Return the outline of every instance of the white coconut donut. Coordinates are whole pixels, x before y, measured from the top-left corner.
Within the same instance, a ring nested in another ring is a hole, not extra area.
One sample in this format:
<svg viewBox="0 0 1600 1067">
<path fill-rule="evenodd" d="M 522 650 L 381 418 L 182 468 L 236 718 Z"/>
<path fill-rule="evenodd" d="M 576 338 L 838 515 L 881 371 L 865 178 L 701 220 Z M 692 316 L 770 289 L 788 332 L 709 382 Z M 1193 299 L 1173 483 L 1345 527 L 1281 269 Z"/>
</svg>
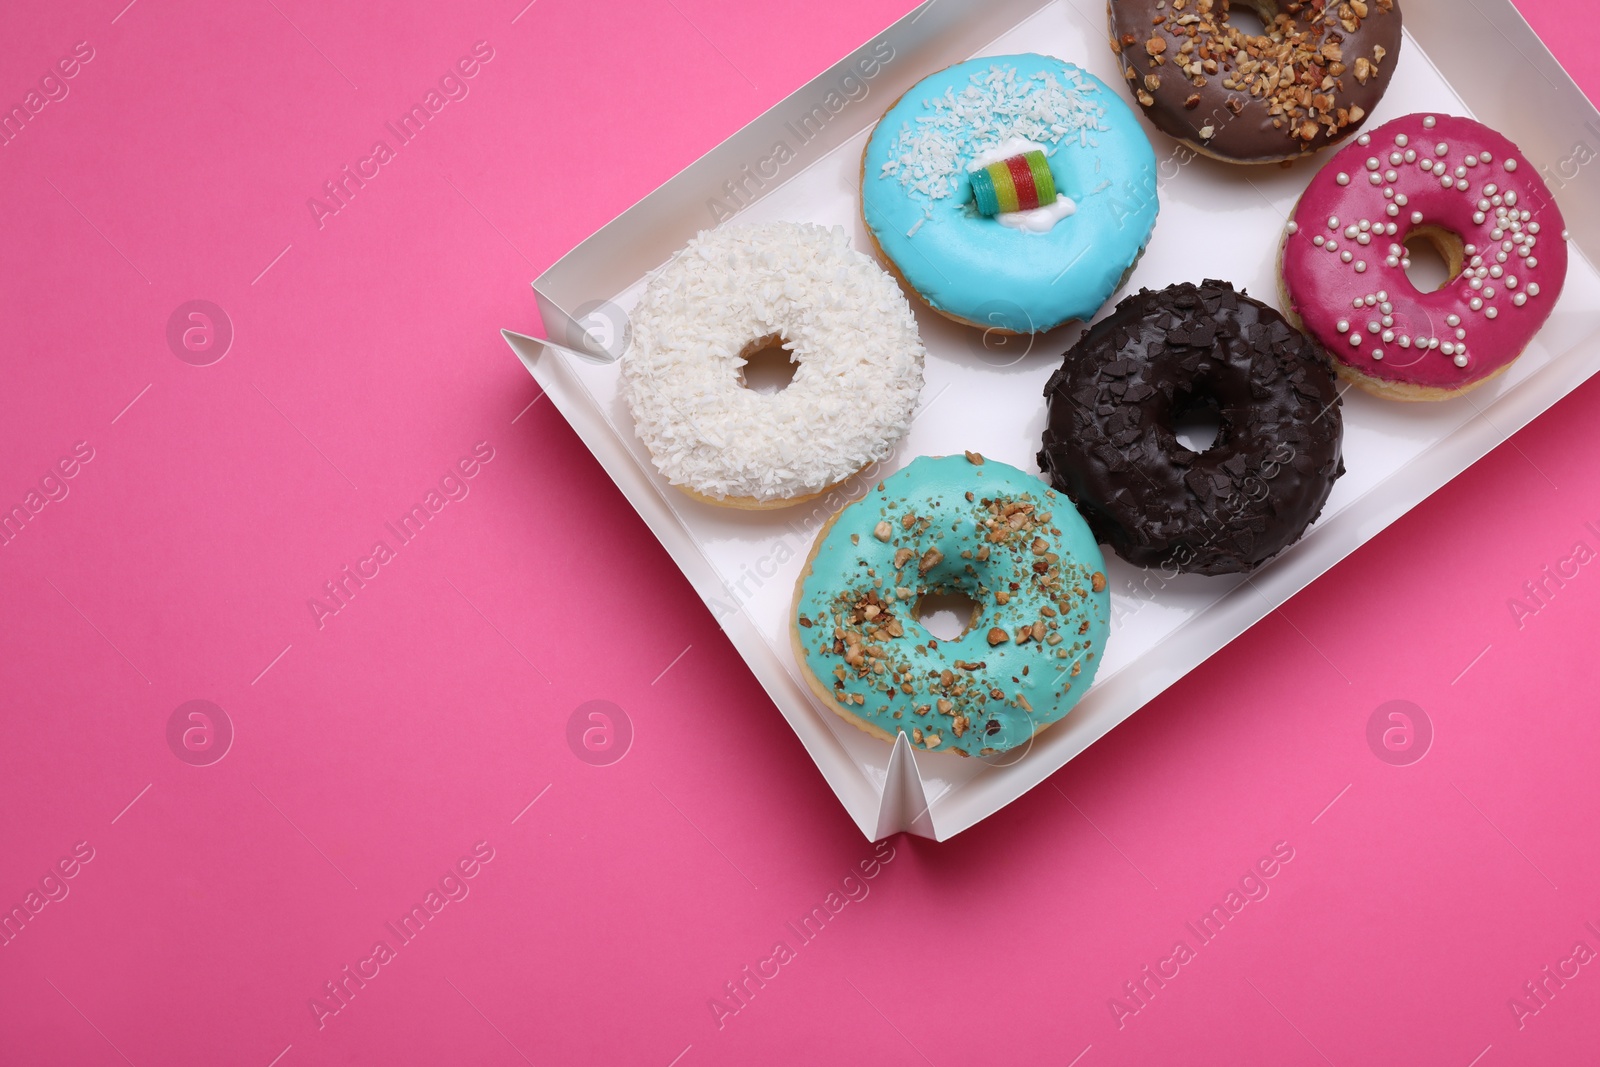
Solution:
<svg viewBox="0 0 1600 1067">
<path fill-rule="evenodd" d="M 651 279 L 633 315 L 633 344 L 621 364 L 624 392 L 640 438 L 668 483 L 715 504 L 751 508 L 782 507 L 820 494 L 886 455 L 908 428 L 923 381 L 924 350 L 907 300 L 894 280 L 868 256 L 852 248 L 844 229 L 779 222 L 704 231 Z M 774 337 L 782 341 L 798 365 L 791 384 L 776 394 L 760 394 L 742 386 L 746 356 Z"/>
</svg>

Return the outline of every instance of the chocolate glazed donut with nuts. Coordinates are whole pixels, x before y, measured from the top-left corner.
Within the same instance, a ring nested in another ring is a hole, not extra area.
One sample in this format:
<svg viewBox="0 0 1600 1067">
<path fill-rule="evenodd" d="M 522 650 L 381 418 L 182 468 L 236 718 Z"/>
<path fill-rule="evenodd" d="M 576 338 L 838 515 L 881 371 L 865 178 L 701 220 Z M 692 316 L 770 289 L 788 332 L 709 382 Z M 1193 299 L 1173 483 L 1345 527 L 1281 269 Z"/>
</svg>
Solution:
<svg viewBox="0 0 1600 1067">
<path fill-rule="evenodd" d="M 1320 513 L 1337 478 L 1343 474 L 1340 400 L 1327 356 L 1319 344 L 1292 328 L 1280 313 L 1217 280 L 1131 295 L 1080 339 L 1045 386 L 1050 412 L 1038 461 L 1056 489 L 1070 496 L 1098 540 L 1132 564 L 1207 575 L 1249 572 L 1295 542 Z M 1173 427 L 1188 411 L 1214 407 L 1221 429 L 1212 447 L 1195 453 L 1178 440 Z"/>
<path fill-rule="evenodd" d="M 1395 0 L 1108 0 L 1111 41 L 1131 90 L 1153 125 L 1205 155 L 1231 162 L 1261 164 L 1293 160 L 1340 142 L 1358 130 L 1388 87 L 1402 42 L 1402 20 Z M 1243 7 L 1258 13 L 1267 31 L 1253 36 L 1231 22 L 1230 12 Z"/>
</svg>

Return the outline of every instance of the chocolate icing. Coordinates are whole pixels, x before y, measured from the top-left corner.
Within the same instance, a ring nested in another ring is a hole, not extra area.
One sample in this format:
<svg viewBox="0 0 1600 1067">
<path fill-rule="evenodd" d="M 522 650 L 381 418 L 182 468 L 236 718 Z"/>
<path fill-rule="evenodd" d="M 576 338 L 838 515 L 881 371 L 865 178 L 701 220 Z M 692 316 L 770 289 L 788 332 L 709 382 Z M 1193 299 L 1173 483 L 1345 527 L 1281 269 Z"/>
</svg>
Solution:
<svg viewBox="0 0 1600 1067">
<path fill-rule="evenodd" d="M 1242 5 L 1275 16 L 1267 36 L 1249 36 L 1227 24 L 1231 0 L 1109 0 L 1112 47 L 1118 54 L 1129 87 L 1153 124 L 1164 132 L 1222 158 L 1240 162 L 1263 163 L 1296 158 L 1338 142 L 1356 132 L 1382 97 L 1395 67 L 1402 40 L 1402 18 L 1395 0 L 1268 0 Z"/>
<path fill-rule="evenodd" d="M 1050 412 L 1038 461 L 1056 489 L 1071 497 L 1099 541 L 1133 564 L 1210 575 L 1251 571 L 1297 540 L 1322 510 L 1336 478 L 1343 474 L 1340 399 L 1322 347 L 1292 328 L 1277 311 L 1217 280 L 1131 295 L 1076 343 L 1045 387 Z M 1216 406 L 1222 427 L 1212 447 L 1198 454 L 1181 445 L 1171 427 L 1184 412 L 1207 402 Z"/>
</svg>

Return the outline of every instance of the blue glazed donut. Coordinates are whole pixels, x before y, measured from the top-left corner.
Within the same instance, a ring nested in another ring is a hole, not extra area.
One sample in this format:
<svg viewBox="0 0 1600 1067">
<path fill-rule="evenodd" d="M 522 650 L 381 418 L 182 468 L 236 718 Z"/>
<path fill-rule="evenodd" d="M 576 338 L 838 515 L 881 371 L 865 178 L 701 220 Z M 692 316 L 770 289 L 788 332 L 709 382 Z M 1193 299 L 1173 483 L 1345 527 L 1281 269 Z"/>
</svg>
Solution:
<svg viewBox="0 0 1600 1067">
<path fill-rule="evenodd" d="M 1131 109 L 1099 79 L 1070 63 L 1038 53 L 981 58 L 952 66 L 918 83 L 891 107 L 872 133 L 863 157 L 862 210 L 867 230 L 906 284 L 937 312 L 968 324 L 1015 333 L 1043 332 L 1074 319 L 1088 320 L 1116 290 L 1148 243 L 1158 211 L 1155 152 Z M 1051 205 L 988 217 L 977 212 L 968 178 L 972 171 L 1030 150 L 1043 151 L 1060 198 Z"/>
<path fill-rule="evenodd" d="M 971 454 L 918 458 L 832 518 L 819 534 L 796 586 L 791 635 L 797 661 L 814 694 L 830 709 L 870 734 L 891 742 L 904 731 L 918 748 L 984 757 L 1014 749 L 1066 715 L 1092 685 L 1109 632 L 1110 607 L 1104 560 L 1086 523 L 1067 498 L 1015 467 Z M 956 639 L 939 640 L 917 620 L 922 597 L 960 592 L 974 602 L 967 630 Z"/>
</svg>

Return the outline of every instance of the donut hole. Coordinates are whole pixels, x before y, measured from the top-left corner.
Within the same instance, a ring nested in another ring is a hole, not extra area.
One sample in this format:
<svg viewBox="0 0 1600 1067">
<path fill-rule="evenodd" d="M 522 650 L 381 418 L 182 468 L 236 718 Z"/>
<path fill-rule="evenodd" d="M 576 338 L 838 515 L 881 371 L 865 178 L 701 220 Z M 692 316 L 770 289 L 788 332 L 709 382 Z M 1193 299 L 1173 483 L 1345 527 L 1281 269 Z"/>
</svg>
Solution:
<svg viewBox="0 0 1600 1067">
<path fill-rule="evenodd" d="M 918 622 L 937 639 L 944 641 L 958 640 L 976 624 L 980 611 L 980 605 L 965 593 L 958 590 L 937 590 L 923 593 L 916 602 L 914 614 Z"/>
<path fill-rule="evenodd" d="M 787 388 L 794 379 L 798 366 L 788 342 L 779 334 L 771 334 L 749 342 L 739 355 L 743 363 L 738 374 L 741 387 L 763 394 L 776 394 Z"/>
<path fill-rule="evenodd" d="M 1205 453 L 1216 444 L 1221 435 L 1223 424 L 1221 413 L 1216 401 L 1208 396 L 1178 397 L 1171 422 L 1172 432 L 1180 445 L 1194 453 Z"/>
<path fill-rule="evenodd" d="M 1277 14 L 1276 5 L 1268 0 L 1259 3 L 1237 2 L 1229 4 L 1225 11 L 1224 20 L 1228 26 L 1249 37 L 1269 37 L 1269 27 Z"/>
<path fill-rule="evenodd" d="M 1407 260 L 1405 272 L 1413 287 L 1420 293 L 1431 293 L 1443 288 L 1458 278 L 1464 269 L 1465 249 L 1463 238 L 1455 232 L 1436 226 L 1422 226 L 1413 230 L 1406 238 Z"/>
</svg>

